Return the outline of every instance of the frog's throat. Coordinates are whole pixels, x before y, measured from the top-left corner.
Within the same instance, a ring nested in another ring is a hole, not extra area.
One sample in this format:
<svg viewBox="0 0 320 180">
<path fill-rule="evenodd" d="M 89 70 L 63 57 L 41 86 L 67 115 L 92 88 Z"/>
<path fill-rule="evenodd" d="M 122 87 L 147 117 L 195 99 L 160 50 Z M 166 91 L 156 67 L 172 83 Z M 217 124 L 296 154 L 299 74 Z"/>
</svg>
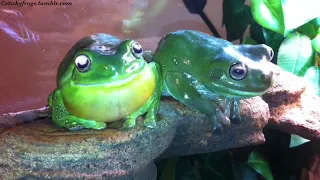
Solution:
<svg viewBox="0 0 320 180">
<path fill-rule="evenodd" d="M 109 82 L 98 83 L 90 84 L 84 84 L 80 83 L 72 82 L 73 85 L 80 86 L 101 86 L 111 88 L 116 87 L 120 87 L 124 85 L 129 84 L 138 78 L 139 76 L 144 75 L 148 76 L 150 72 L 149 73 L 148 68 L 145 67 L 143 70 L 137 73 L 131 75 L 125 78 L 121 78 L 113 80 Z"/>
</svg>

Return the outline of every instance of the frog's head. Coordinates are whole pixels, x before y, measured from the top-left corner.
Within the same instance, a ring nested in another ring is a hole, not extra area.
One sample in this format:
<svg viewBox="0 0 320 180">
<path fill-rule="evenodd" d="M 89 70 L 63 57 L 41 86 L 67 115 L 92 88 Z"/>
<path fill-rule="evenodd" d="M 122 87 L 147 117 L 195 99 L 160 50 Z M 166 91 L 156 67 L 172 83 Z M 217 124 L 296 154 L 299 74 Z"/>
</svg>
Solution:
<svg viewBox="0 0 320 180">
<path fill-rule="evenodd" d="M 215 59 L 214 63 L 210 68 L 210 76 L 211 82 L 208 88 L 212 91 L 218 94 L 225 96 L 237 98 L 246 98 L 263 95 L 273 84 L 273 73 L 269 65 L 269 61 L 273 58 L 274 52 L 269 46 L 261 44 L 262 45 L 233 45 L 231 44 L 220 48 L 222 50 L 215 54 Z"/>
<path fill-rule="evenodd" d="M 129 39 L 122 41 L 113 36 L 105 34 L 96 34 L 84 38 L 77 42 L 70 50 L 60 65 L 58 71 L 58 76 L 57 78 L 58 86 L 61 86 L 65 83 L 72 83 L 75 85 L 90 85 L 109 84 L 113 86 L 120 86 L 133 80 L 144 68 L 146 64 L 142 56 L 143 52 L 142 46 L 137 42 Z"/>
</svg>

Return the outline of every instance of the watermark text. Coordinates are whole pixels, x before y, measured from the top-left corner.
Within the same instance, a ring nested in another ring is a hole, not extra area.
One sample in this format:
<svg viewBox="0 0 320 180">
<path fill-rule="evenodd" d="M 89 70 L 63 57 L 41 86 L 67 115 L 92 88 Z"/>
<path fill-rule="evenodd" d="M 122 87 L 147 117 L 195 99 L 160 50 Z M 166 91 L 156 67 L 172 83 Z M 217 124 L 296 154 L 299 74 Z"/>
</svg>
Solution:
<svg viewBox="0 0 320 180">
<path fill-rule="evenodd" d="M 4 1 L 2 0 L 0 4 L 2 6 L 15 6 L 20 7 L 27 6 L 31 7 L 36 6 L 71 6 L 72 4 L 72 2 L 52 1 L 40 1 L 36 2 L 20 1 Z"/>
</svg>

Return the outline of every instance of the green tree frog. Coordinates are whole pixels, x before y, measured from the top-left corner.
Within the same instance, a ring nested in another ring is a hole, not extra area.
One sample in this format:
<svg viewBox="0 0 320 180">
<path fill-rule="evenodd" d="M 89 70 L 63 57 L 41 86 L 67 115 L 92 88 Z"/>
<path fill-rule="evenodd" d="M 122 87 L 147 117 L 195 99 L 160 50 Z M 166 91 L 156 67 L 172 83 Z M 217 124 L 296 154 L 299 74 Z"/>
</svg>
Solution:
<svg viewBox="0 0 320 180">
<path fill-rule="evenodd" d="M 143 48 L 138 42 L 128 39 L 121 41 L 116 37 L 106 34 L 99 33 L 84 38 L 78 41 L 68 52 L 59 66 L 57 76 L 57 87 L 48 97 L 49 106 L 52 110 L 52 119 L 58 126 L 66 128 L 70 130 L 77 130 L 86 128 L 91 129 L 102 129 L 106 128 L 106 123 L 116 121 L 127 117 L 124 127 L 133 127 L 137 117 L 146 113 L 146 118 L 144 122 L 147 127 L 155 127 L 156 123 L 156 115 L 160 100 L 161 92 L 160 73 L 156 63 L 147 63 L 143 58 Z"/>
<path fill-rule="evenodd" d="M 160 67 L 163 80 L 163 87 L 167 95 L 173 96 L 176 99 L 186 105 L 206 115 L 206 117 L 212 120 L 212 127 L 215 132 L 220 131 L 227 127 L 232 123 L 240 122 L 240 99 L 263 95 L 273 84 L 273 73 L 268 64 L 273 56 L 273 51 L 268 45 L 235 45 L 228 41 L 223 39 L 213 37 L 208 34 L 192 30 L 180 30 L 168 34 L 163 37 L 159 43 L 158 47 L 154 53 L 153 59 Z"/>
</svg>

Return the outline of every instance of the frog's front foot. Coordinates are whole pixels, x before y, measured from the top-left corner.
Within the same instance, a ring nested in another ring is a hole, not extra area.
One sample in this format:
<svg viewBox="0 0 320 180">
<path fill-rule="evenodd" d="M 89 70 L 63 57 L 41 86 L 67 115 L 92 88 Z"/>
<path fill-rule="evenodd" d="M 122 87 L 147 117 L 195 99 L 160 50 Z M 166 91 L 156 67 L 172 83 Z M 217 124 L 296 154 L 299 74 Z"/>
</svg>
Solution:
<svg viewBox="0 0 320 180">
<path fill-rule="evenodd" d="M 149 114 L 147 114 L 146 119 L 144 121 L 144 125 L 149 128 L 155 128 L 156 126 L 156 120 L 154 116 Z M 129 129 L 135 127 L 136 123 L 136 121 L 137 117 L 128 117 L 126 121 L 125 121 L 123 125 L 123 129 Z"/>
<path fill-rule="evenodd" d="M 131 117 L 129 116 L 123 124 L 123 127 L 121 128 L 126 129 L 130 129 L 134 127 L 135 127 L 136 123 L 136 118 L 138 117 Z"/>
<path fill-rule="evenodd" d="M 225 129 L 229 128 L 231 123 L 230 119 L 225 114 L 220 111 L 219 111 L 209 119 L 212 119 L 212 130 L 214 134 L 219 134 Z"/>
<path fill-rule="evenodd" d="M 231 112 L 231 118 L 230 116 L 232 124 L 240 124 L 241 122 L 240 104 L 240 100 L 233 100 Z"/>
<path fill-rule="evenodd" d="M 149 128 L 155 128 L 156 126 L 156 119 L 155 115 L 151 114 L 148 113 L 146 119 L 144 121 L 144 125 Z"/>
</svg>

